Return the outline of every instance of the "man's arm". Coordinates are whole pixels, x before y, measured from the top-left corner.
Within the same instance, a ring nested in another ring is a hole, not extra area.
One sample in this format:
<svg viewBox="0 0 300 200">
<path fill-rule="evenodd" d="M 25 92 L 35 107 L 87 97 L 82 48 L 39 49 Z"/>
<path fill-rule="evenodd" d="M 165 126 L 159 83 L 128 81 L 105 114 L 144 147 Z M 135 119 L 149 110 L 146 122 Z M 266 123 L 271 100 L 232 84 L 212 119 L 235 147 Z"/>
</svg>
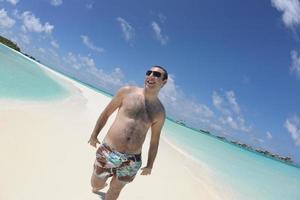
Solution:
<svg viewBox="0 0 300 200">
<path fill-rule="evenodd" d="M 97 121 L 88 143 L 93 146 L 96 147 L 97 143 L 100 144 L 100 143 L 97 138 L 97 137 L 99 133 L 105 125 L 107 121 L 110 116 L 115 110 L 121 106 L 124 95 L 130 90 L 130 87 L 122 87 L 117 93 L 106 107 L 99 117 Z"/>
<path fill-rule="evenodd" d="M 151 126 L 151 135 L 150 144 L 148 152 L 148 158 L 146 167 L 142 168 L 142 172 L 141 175 L 150 175 L 153 167 L 154 161 L 156 157 L 158 149 L 161 130 L 163 126 L 165 119 L 165 113 L 162 113 L 159 117 L 157 121 Z"/>
</svg>

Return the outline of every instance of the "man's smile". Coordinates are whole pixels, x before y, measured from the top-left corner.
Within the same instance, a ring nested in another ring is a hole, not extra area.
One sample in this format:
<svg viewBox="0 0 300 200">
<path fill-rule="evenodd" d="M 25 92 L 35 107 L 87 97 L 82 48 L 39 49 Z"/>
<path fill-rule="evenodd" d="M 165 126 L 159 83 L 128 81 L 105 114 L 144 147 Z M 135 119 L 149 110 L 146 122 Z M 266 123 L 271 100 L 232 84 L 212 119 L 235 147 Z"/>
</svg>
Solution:
<svg viewBox="0 0 300 200">
<path fill-rule="evenodd" d="M 146 85 L 151 87 L 155 86 L 156 82 L 155 80 L 147 79 L 146 81 Z"/>
</svg>

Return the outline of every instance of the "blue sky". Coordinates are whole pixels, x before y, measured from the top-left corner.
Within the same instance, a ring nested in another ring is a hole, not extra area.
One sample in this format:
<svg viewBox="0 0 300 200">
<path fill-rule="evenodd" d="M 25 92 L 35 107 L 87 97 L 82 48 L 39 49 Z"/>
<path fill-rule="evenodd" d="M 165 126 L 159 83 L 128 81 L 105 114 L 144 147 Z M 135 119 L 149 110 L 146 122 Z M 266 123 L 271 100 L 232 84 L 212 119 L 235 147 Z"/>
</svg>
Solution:
<svg viewBox="0 0 300 200">
<path fill-rule="evenodd" d="M 151 65 L 161 65 L 166 67 L 170 74 L 170 79 L 160 95 L 170 117 L 182 121 L 191 126 L 208 130 L 215 134 L 247 143 L 257 148 L 265 149 L 286 156 L 290 156 L 300 164 L 300 35 L 300 4 L 298 0 L 264 0 L 240 1 L 236 0 L 222 1 L 197 0 L 161 1 L 156 0 L 145 2 L 134 0 L 127 1 L 83 0 L 70 1 L 64 0 L 43 0 L 37 1 L 25 0 L 0 0 L 0 33 L 18 43 L 22 50 L 32 55 L 47 65 L 107 91 L 113 93 L 123 85 L 143 85 L 144 73 Z"/>
</svg>

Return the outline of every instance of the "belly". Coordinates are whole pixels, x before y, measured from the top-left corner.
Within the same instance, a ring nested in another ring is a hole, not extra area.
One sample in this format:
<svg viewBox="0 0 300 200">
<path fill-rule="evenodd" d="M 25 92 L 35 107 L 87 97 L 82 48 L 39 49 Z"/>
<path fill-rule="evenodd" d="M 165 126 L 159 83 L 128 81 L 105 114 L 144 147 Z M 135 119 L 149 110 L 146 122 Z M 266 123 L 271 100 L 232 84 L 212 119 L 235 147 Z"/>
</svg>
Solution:
<svg viewBox="0 0 300 200">
<path fill-rule="evenodd" d="M 128 118 L 124 118 L 120 119 L 116 118 L 114 122 L 108 132 L 105 138 L 105 142 L 109 145 L 114 149 L 120 152 L 128 153 L 133 154 L 137 154 L 141 153 L 142 146 L 144 142 L 149 127 L 150 126 L 145 123 L 138 120 L 136 120 Z"/>
</svg>

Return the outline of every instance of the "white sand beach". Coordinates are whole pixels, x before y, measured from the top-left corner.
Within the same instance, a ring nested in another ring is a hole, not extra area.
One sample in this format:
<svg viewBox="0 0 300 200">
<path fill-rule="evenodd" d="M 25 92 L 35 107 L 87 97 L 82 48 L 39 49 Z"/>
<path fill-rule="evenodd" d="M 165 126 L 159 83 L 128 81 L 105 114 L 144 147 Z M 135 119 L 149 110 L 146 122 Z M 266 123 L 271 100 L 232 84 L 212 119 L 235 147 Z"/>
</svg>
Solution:
<svg viewBox="0 0 300 200">
<path fill-rule="evenodd" d="M 95 156 L 95 149 L 87 143 L 99 115 L 110 100 L 110 98 L 66 77 L 47 69 L 52 76 L 56 76 L 70 91 L 70 96 L 62 100 L 49 102 L 29 102 L 5 100 L 0 100 L 0 156 L 1 160 L 0 175 L 0 200 L 65 200 L 69 199 L 76 200 L 98 200 L 103 198 L 91 192 L 90 177 Z M 216 184 L 206 168 L 194 163 L 166 142 L 163 134 L 153 171 L 150 176 L 142 176 L 138 174 L 135 180 L 124 188 L 119 199 L 124 200 L 147 200 L 186 199 L 190 200 L 197 199 L 211 200 L 218 199 L 227 199 L 230 195 L 220 193 L 220 187 Z M 143 164 L 147 161 L 148 137 L 143 148 Z M 115 115 L 112 116 L 99 136 L 104 136 Z M 188 167 L 196 174 L 197 179 Z"/>
</svg>

